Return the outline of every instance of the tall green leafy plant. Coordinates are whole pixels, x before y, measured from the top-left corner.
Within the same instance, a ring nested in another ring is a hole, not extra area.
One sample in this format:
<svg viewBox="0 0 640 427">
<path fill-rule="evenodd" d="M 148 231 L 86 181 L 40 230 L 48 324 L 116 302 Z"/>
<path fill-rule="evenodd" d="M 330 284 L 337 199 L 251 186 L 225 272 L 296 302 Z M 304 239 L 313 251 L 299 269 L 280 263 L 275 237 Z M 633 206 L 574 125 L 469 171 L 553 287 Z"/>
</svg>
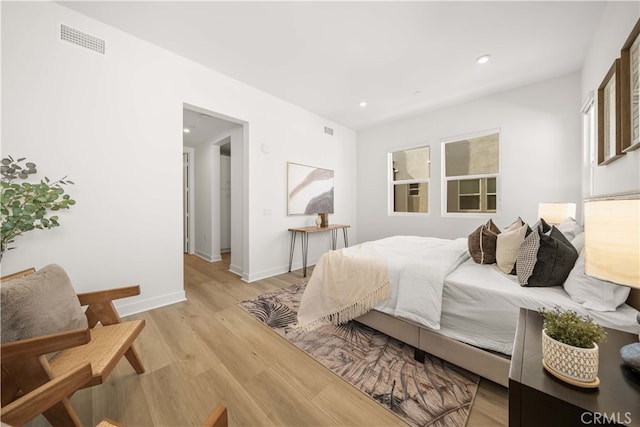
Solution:
<svg viewBox="0 0 640 427">
<path fill-rule="evenodd" d="M 0 173 L 1 195 L 1 207 L 0 211 L 2 215 L 0 249 L 0 262 L 6 250 L 14 249 L 11 245 L 15 238 L 29 231 L 37 229 L 51 229 L 59 226 L 59 217 L 50 213 L 63 209 L 67 209 L 76 203 L 65 191 L 63 186 L 74 183 L 65 177 L 52 182 L 46 177 L 38 183 L 26 182 L 29 178 L 37 173 L 36 163 L 26 162 L 24 157 L 16 160 L 11 156 L 1 159 Z"/>
</svg>

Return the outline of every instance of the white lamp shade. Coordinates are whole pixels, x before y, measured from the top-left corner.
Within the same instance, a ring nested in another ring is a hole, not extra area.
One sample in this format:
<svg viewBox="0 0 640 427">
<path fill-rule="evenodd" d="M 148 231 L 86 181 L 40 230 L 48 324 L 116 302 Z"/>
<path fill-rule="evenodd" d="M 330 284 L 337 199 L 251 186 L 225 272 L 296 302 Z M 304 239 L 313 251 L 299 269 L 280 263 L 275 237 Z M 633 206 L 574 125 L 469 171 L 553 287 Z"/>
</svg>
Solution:
<svg viewBox="0 0 640 427">
<path fill-rule="evenodd" d="M 631 199 L 613 200 L 591 200 L 585 201 L 584 221 L 585 233 L 585 273 L 593 277 L 636 288 L 640 288 L 640 197 Z"/>
<path fill-rule="evenodd" d="M 559 224 L 568 218 L 575 218 L 576 212 L 576 203 L 539 203 L 538 208 L 538 218 L 543 218 L 547 223 L 554 224 Z"/>
</svg>

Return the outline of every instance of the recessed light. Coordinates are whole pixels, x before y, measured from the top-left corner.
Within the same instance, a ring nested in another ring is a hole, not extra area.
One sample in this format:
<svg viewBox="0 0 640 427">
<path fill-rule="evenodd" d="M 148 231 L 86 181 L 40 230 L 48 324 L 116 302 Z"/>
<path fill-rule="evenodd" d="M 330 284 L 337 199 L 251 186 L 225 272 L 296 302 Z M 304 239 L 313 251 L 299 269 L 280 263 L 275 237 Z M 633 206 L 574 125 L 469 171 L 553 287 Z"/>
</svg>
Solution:
<svg viewBox="0 0 640 427">
<path fill-rule="evenodd" d="M 479 57 L 476 60 L 478 64 L 483 64 L 487 63 L 490 59 L 490 55 L 483 55 Z"/>
<path fill-rule="evenodd" d="M 367 102 L 365 101 L 361 101 L 359 104 L 360 107 L 365 107 L 367 106 Z"/>
<path fill-rule="evenodd" d="M 183 131 L 185 133 L 190 133 L 190 129 L 188 128 L 184 128 Z"/>
</svg>

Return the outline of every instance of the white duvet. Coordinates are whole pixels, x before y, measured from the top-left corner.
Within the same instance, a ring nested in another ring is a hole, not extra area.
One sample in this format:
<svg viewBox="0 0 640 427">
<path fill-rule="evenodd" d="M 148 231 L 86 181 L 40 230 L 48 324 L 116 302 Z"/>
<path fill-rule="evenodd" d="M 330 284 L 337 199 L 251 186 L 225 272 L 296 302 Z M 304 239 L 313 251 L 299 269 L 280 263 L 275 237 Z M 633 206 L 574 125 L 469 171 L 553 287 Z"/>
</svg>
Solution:
<svg viewBox="0 0 640 427">
<path fill-rule="evenodd" d="M 391 296 L 375 307 L 375 309 L 399 318 L 411 321 L 435 330 L 440 329 L 443 289 L 445 276 L 470 257 L 466 237 L 453 240 L 428 237 L 408 236 L 394 236 L 388 238 L 366 243 L 374 246 L 377 252 L 387 260 Z"/>
</svg>

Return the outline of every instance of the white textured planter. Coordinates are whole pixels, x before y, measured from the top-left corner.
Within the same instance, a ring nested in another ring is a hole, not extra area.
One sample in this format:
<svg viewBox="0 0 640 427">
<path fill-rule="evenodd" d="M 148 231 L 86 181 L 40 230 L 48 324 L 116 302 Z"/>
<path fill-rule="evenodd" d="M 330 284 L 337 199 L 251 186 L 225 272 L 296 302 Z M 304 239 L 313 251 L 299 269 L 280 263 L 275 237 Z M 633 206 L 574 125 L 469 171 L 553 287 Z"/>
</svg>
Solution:
<svg viewBox="0 0 640 427">
<path fill-rule="evenodd" d="M 543 360 L 547 367 L 564 376 L 570 379 L 581 382 L 590 383 L 596 380 L 598 372 L 599 355 L 598 350 L 598 345 L 594 343 L 592 348 L 581 348 L 568 345 L 558 341 L 548 336 L 544 328 L 542 331 L 542 344 Z"/>
</svg>

